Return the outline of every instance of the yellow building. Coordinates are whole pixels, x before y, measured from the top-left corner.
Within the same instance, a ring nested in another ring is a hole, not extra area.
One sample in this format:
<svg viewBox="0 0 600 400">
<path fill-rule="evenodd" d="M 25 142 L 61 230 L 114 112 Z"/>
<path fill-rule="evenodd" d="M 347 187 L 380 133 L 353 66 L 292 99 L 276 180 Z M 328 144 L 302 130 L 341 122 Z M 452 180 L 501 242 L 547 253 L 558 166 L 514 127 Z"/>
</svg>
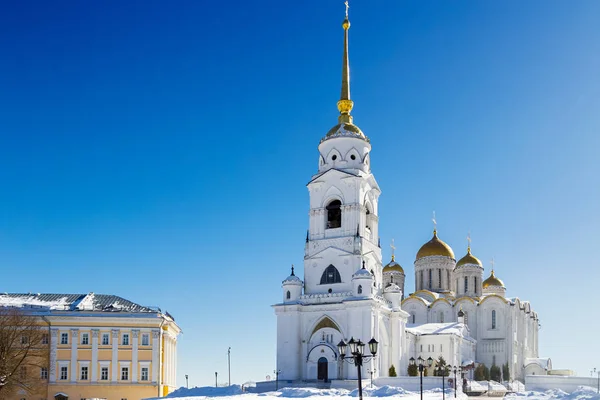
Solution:
<svg viewBox="0 0 600 400">
<path fill-rule="evenodd" d="M 83 399 L 132 400 L 165 396 L 176 388 L 177 338 L 181 332 L 171 315 L 156 308 L 141 306 L 117 296 L 90 294 L 0 294 L 0 307 L 18 307 L 25 313 L 39 316 L 43 329 L 48 329 L 49 367 L 39 370 L 40 378 L 48 382 L 45 393 L 33 395 L 19 395 L 19 399 L 34 400 L 79 400 Z"/>
</svg>

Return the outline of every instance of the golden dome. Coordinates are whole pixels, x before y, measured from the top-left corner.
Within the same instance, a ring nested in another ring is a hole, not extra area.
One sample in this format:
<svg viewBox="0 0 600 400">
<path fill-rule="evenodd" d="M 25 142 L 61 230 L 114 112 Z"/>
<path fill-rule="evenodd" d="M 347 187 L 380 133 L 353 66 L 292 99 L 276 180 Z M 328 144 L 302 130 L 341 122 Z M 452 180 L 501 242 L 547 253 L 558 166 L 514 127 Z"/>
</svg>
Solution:
<svg viewBox="0 0 600 400">
<path fill-rule="evenodd" d="M 468 264 L 474 264 L 483 267 L 482 262 L 476 257 L 471 254 L 470 247 L 468 247 L 468 250 L 466 255 L 457 262 L 456 267 L 457 267 Z"/>
<path fill-rule="evenodd" d="M 327 132 L 325 139 L 342 136 L 353 137 L 361 138 L 366 140 L 366 137 L 362 131 L 355 125 L 351 123 L 343 122 L 336 125 Z"/>
<path fill-rule="evenodd" d="M 489 287 L 492 286 L 505 287 L 503 281 L 498 278 L 497 278 L 494 273 L 494 269 L 493 271 L 492 269 L 490 277 L 485 280 L 484 280 L 482 285 L 484 289 Z"/>
<path fill-rule="evenodd" d="M 402 267 L 394 260 L 394 256 L 392 256 L 392 259 L 390 263 L 389 263 L 384 267 L 382 272 L 384 273 L 389 272 L 396 271 L 401 273 L 404 274 L 404 271 Z"/>
<path fill-rule="evenodd" d="M 437 233 L 434 229 L 434 234 L 432 239 L 421 247 L 418 252 L 416 258 L 417 260 L 424 257 L 431 256 L 444 256 L 449 257 L 454 259 L 455 256 L 451 247 L 437 237 Z"/>
</svg>

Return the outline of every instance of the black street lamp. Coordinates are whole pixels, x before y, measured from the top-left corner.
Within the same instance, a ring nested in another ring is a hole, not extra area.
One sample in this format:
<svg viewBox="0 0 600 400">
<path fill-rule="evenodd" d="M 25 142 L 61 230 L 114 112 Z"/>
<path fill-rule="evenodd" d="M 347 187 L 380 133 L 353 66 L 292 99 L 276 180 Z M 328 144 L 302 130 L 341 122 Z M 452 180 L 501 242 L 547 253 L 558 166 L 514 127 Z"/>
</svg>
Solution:
<svg viewBox="0 0 600 400">
<path fill-rule="evenodd" d="M 598 377 L 597 391 L 600 395 L 600 370 L 596 371 L 598 370 L 595 368 L 593 370 L 594 373 L 597 373 Z"/>
<path fill-rule="evenodd" d="M 372 355 L 364 355 L 364 350 L 365 344 L 360 339 L 356 341 L 352 338 L 351 338 L 347 345 L 342 339 L 337 345 L 340 356 L 342 359 L 354 364 L 357 368 L 358 380 L 359 400 L 363 400 L 362 392 L 361 367 L 363 362 L 367 362 L 376 356 L 378 348 L 378 343 L 373 337 L 368 343 L 369 349 Z M 346 351 L 348 345 L 350 348 L 350 355 L 346 357 Z"/>
<path fill-rule="evenodd" d="M 445 378 L 447 371 L 446 366 L 438 365 L 436 368 L 437 372 L 442 375 L 442 380 L 443 400 L 445 400 Z"/>
<path fill-rule="evenodd" d="M 272 372 L 274 372 L 276 379 L 276 392 L 278 389 L 278 378 L 279 374 L 283 371 L 279 370 L 275 370 Z"/>
<path fill-rule="evenodd" d="M 186 373 L 185 377 L 186 381 L 186 388 L 189 389 L 188 380 L 188 376 Z"/>
<path fill-rule="evenodd" d="M 419 355 L 418 362 L 418 367 L 420 374 L 420 399 L 423 400 L 423 372 L 425 368 L 424 363 L 425 360 L 421 357 Z M 433 360 L 430 356 L 427 360 L 427 367 L 431 367 L 433 363 Z M 415 365 L 415 361 L 414 357 L 409 358 L 410 365 Z"/>
<path fill-rule="evenodd" d="M 456 366 L 454 366 L 453 368 L 452 366 L 452 371 L 454 374 L 454 396 L 456 399 L 457 395 L 457 384 L 458 386 L 457 377 L 457 372 L 460 373 L 461 373 L 461 368 Z"/>
<path fill-rule="evenodd" d="M 218 387 L 218 381 L 217 376 L 218 378 L 218 372 L 215 372 L 215 387 Z"/>
<path fill-rule="evenodd" d="M 371 384 L 370 382 L 371 389 L 373 386 L 373 375 L 376 371 L 376 369 L 374 368 L 372 368 L 367 371 L 370 375 Z"/>
</svg>

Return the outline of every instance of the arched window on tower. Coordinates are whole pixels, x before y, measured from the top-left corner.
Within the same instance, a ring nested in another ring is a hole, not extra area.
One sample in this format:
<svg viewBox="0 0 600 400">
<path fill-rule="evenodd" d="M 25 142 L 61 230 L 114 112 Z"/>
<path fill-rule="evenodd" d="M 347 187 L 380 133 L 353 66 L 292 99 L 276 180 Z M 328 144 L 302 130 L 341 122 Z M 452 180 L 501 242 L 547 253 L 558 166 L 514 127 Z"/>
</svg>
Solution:
<svg viewBox="0 0 600 400">
<path fill-rule="evenodd" d="M 496 310 L 492 310 L 491 314 L 492 320 L 492 329 L 496 329 Z"/>
<path fill-rule="evenodd" d="M 362 285 L 359 285 L 358 288 L 358 294 L 362 294 Z"/>
<path fill-rule="evenodd" d="M 468 291 L 468 277 L 465 277 L 464 280 L 464 293 L 466 294 Z"/>
<path fill-rule="evenodd" d="M 419 290 L 425 289 L 424 288 L 424 277 L 423 270 L 421 270 L 420 273 L 420 281 Z"/>
<path fill-rule="evenodd" d="M 291 294 L 290 291 L 287 291 L 286 298 L 287 299 L 289 300 L 291 298 Z"/>
<path fill-rule="evenodd" d="M 439 280 L 439 283 L 438 288 L 442 289 L 442 269 L 439 269 L 438 272 L 439 278 L 438 276 Z"/>
<path fill-rule="evenodd" d="M 477 277 L 474 277 L 474 291 L 477 296 Z"/>
<path fill-rule="evenodd" d="M 326 228 L 329 229 L 337 228 L 341 227 L 341 202 L 338 200 L 333 200 L 326 206 L 327 214 L 327 224 Z"/>
<path fill-rule="evenodd" d="M 432 284 L 432 269 L 429 269 L 428 272 L 429 277 L 428 275 L 429 280 L 428 285 L 429 289 L 432 289 L 433 285 Z"/>
<path fill-rule="evenodd" d="M 332 265 L 329 265 L 325 270 L 322 275 L 320 282 L 320 284 L 326 284 L 341 283 L 341 277 L 338 270 Z"/>
</svg>

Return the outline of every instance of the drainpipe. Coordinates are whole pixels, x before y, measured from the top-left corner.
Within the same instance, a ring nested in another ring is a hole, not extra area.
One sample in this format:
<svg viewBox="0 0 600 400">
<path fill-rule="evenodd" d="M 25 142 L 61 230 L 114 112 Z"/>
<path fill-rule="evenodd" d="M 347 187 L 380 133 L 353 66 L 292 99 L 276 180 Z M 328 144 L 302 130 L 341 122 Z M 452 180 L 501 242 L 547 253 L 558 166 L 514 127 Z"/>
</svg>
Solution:
<svg viewBox="0 0 600 400">
<path fill-rule="evenodd" d="M 48 351 L 48 361 L 50 364 L 51 352 L 52 341 L 51 334 L 51 322 L 46 317 L 42 315 L 42 320 L 46 322 L 48 325 L 48 344 L 49 342 Z M 51 367 L 48 363 L 48 380 L 46 386 L 46 398 L 48 398 L 49 394 L 49 385 L 50 371 Z"/>
<path fill-rule="evenodd" d="M 162 355 L 161 357 L 162 351 L 162 327 L 165 323 L 165 319 L 163 318 L 159 327 L 159 349 L 158 366 L 159 370 L 158 371 L 158 382 L 157 397 L 162 397 L 161 393 L 161 389 L 162 367 L 161 363 Z"/>
</svg>

